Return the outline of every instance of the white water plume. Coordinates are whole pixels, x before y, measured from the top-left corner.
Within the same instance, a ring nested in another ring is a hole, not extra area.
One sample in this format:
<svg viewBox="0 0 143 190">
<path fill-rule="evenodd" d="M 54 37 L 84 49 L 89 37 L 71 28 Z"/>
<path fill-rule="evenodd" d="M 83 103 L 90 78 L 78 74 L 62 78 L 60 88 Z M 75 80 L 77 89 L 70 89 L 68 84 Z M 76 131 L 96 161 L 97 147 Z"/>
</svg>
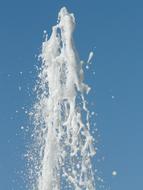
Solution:
<svg viewBox="0 0 143 190">
<path fill-rule="evenodd" d="M 34 107 L 34 119 L 35 129 L 34 134 L 36 138 L 33 148 L 34 155 L 31 159 L 33 160 L 33 167 L 34 167 L 32 175 L 36 175 L 33 181 L 33 190 L 95 190 L 94 175 L 92 168 L 91 158 L 95 155 L 95 150 L 93 144 L 93 138 L 90 133 L 89 111 L 86 106 L 86 101 L 83 95 L 88 93 L 90 89 L 83 81 L 83 72 L 82 65 L 83 63 L 79 58 L 74 45 L 73 38 L 73 33 L 75 26 L 75 19 L 73 14 L 68 13 L 67 9 L 65 7 L 60 10 L 57 25 L 53 26 L 51 37 L 44 42 L 42 46 L 42 52 L 40 56 L 42 60 L 42 64 L 39 73 L 38 83 L 36 87 L 37 95 L 37 100 Z"/>
</svg>

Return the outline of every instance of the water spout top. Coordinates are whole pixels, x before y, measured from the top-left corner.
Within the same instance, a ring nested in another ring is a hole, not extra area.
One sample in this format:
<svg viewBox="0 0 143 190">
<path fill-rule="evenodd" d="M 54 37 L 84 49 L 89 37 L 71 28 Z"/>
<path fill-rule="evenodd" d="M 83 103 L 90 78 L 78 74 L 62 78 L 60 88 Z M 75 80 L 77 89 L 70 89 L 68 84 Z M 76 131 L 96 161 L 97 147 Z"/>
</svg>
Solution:
<svg viewBox="0 0 143 190">
<path fill-rule="evenodd" d="M 62 28 L 60 29 L 65 31 L 64 32 L 72 33 L 75 27 L 75 18 L 73 14 L 68 12 L 67 8 L 65 7 L 61 8 L 61 9 L 58 16 L 59 26 L 59 28 Z"/>
<path fill-rule="evenodd" d="M 69 14 L 67 8 L 66 7 L 62 7 L 59 12 L 58 18 L 59 17 L 60 18 L 68 14 Z"/>
</svg>

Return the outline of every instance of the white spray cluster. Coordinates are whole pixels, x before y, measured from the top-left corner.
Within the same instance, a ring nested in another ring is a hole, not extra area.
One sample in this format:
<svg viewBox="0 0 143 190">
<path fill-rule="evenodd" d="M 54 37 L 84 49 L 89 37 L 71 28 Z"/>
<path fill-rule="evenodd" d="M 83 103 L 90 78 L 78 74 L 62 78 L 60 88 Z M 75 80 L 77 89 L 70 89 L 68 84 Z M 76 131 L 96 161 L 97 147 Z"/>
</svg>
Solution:
<svg viewBox="0 0 143 190">
<path fill-rule="evenodd" d="M 35 113 L 34 112 L 35 132 L 37 137 L 36 143 L 38 148 L 36 157 L 34 163 L 36 174 L 36 182 L 33 188 L 35 190 L 90 190 L 95 190 L 94 177 L 92 169 L 91 159 L 95 152 L 93 144 L 93 139 L 90 133 L 89 112 L 86 106 L 86 102 L 84 98 L 84 94 L 89 92 L 90 88 L 83 81 L 83 73 L 82 64 L 75 49 L 73 39 L 73 33 L 75 26 L 75 19 L 73 14 L 68 13 L 67 9 L 65 7 L 60 10 L 57 25 L 53 26 L 51 37 L 44 42 L 43 42 L 41 55 L 42 63 L 39 74 L 39 80 L 36 88 L 37 90 L 37 101 L 34 107 Z"/>
</svg>

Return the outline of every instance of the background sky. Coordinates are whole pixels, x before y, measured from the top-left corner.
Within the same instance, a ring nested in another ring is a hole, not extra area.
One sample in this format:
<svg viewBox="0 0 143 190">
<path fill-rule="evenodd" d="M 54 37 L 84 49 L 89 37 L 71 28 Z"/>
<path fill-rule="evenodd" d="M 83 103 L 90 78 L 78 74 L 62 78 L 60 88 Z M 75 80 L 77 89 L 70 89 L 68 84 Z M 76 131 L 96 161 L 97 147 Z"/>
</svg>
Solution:
<svg viewBox="0 0 143 190">
<path fill-rule="evenodd" d="M 47 30 L 50 34 L 52 25 L 56 23 L 57 13 L 62 6 L 66 6 L 70 12 L 74 12 L 77 24 L 74 36 L 77 48 L 79 52 L 81 59 L 87 60 L 90 49 L 95 52 L 94 60 L 90 70 L 85 74 L 86 80 L 92 87 L 93 91 L 89 99 L 96 102 L 96 106 L 91 108 L 97 112 L 96 121 L 100 136 L 98 146 L 99 150 L 97 158 L 102 160 L 100 164 L 96 158 L 95 165 L 99 168 L 100 174 L 104 180 L 104 189 L 119 190 L 139 190 L 143 189 L 143 94 L 143 4 L 141 0 L 80 0 L 68 0 L 63 1 L 57 0 L 15 0 L 11 1 L 5 0 L 1 0 L 0 3 L 0 190 L 25 190 L 22 171 L 25 163 L 23 157 L 25 146 L 29 133 L 25 134 L 21 128 L 22 125 L 26 128 L 29 122 L 25 113 L 30 107 L 34 101 L 32 91 L 36 76 L 36 72 L 35 65 L 39 64 L 35 55 L 39 54 L 41 45 L 43 38 L 43 31 Z M 112 170 L 117 170 L 117 176 L 112 176 Z M 95 77 L 91 74 L 95 70 Z M 102 189 L 98 186 L 97 190 Z"/>
</svg>

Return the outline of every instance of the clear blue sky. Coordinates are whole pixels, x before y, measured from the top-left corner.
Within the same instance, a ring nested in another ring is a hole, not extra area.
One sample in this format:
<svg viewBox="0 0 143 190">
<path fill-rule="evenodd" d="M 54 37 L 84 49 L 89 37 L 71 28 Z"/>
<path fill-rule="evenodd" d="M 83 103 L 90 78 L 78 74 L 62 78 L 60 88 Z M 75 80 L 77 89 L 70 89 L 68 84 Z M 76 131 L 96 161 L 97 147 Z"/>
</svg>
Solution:
<svg viewBox="0 0 143 190">
<path fill-rule="evenodd" d="M 62 6 L 66 6 L 69 10 L 75 14 L 77 23 L 75 34 L 75 39 L 77 48 L 82 59 L 87 59 L 90 49 L 95 51 L 94 63 L 86 76 L 87 82 L 94 88 L 90 98 L 96 102 L 96 107 L 94 108 L 98 114 L 96 119 L 97 125 L 100 135 L 99 149 L 98 158 L 104 156 L 105 160 L 100 163 L 96 162 L 95 163 L 102 173 L 101 175 L 105 181 L 105 187 L 111 187 L 111 190 L 139 190 L 143 189 L 143 117 L 143 23 L 143 2 L 140 0 L 106 0 L 71 0 L 67 1 L 53 0 L 12 0 L 14 1 L 1 0 L 0 3 L 0 190 L 24 190 L 26 189 L 21 178 L 22 175 L 17 172 L 24 168 L 24 163 L 22 156 L 25 150 L 25 143 L 28 136 L 24 134 L 20 128 L 29 124 L 26 116 L 22 107 L 29 108 L 33 101 L 32 89 L 36 75 L 35 65 L 38 64 L 34 54 L 39 54 L 43 34 L 43 30 L 51 31 L 51 26 L 56 23 L 57 13 Z M 118 174 L 115 178 L 111 174 L 113 170 L 117 170 Z M 95 70 L 95 77 L 90 75 L 92 70 Z"/>
</svg>

